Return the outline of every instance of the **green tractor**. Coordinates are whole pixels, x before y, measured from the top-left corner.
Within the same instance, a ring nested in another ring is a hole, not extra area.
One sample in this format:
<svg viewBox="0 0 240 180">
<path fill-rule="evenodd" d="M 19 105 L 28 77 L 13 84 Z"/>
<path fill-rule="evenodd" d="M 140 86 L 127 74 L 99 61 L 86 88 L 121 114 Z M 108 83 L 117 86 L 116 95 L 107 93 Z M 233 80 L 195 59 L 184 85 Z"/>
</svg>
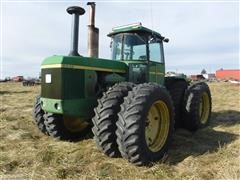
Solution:
<svg viewBox="0 0 240 180">
<path fill-rule="evenodd" d="M 68 56 L 58 55 L 46 58 L 42 63 L 41 68 L 41 75 L 42 79 L 41 88 L 41 95 L 37 97 L 33 112 L 34 120 L 40 130 L 44 133 L 58 139 L 71 141 L 83 138 L 92 130 L 97 146 L 102 152 L 111 157 L 117 157 L 121 156 L 130 162 L 139 165 L 145 165 L 157 161 L 164 156 L 167 151 L 172 140 L 173 132 L 176 127 L 181 127 L 193 131 L 198 129 L 207 125 L 209 121 L 211 113 L 211 97 L 209 88 L 207 84 L 202 82 L 191 84 L 183 77 L 170 77 L 165 76 L 165 64 L 163 44 L 169 40 L 156 32 L 143 26 L 139 23 L 114 28 L 108 35 L 112 40 L 111 43 L 112 56 L 111 60 L 98 58 L 98 28 L 94 26 L 95 3 L 88 3 L 90 6 L 90 21 L 88 39 L 89 57 L 84 57 L 78 54 L 78 30 L 79 16 L 86 12 L 83 8 L 74 6 L 67 9 L 68 13 L 73 15 L 72 49 Z"/>
</svg>

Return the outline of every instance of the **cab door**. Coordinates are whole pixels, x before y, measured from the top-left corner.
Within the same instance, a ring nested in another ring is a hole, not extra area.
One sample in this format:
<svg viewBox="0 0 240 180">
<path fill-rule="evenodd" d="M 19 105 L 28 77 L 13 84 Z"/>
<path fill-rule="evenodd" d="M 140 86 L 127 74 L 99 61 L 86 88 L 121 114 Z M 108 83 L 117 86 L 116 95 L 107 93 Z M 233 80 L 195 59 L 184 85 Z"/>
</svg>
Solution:
<svg viewBox="0 0 240 180">
<path fill-rule="evenodd" d="M 162 42 L 153 42 L 149 43 L 149 81 L 151 82 L 155 82 L 159 84 L 163 84 L 164 82 L 165 68 L 164 61 L 163 46 Z"/>
</svg>

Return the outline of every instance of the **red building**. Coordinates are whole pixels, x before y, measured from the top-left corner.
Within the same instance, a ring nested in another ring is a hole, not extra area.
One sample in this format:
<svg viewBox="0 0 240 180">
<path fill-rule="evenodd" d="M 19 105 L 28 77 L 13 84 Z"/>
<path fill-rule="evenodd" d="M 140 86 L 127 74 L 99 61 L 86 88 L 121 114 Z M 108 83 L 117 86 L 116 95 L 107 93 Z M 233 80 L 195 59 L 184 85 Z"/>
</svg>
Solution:
<svg viewBox="0 0 240 180">
<path fill-rule="evenodd" d="M 240 80 L 240 70 L 229 70 L 219 69 L 221 70 L 217 70 L 216 73 L 216 78 L 221 79 L 229 79 Z"/>
</svg>

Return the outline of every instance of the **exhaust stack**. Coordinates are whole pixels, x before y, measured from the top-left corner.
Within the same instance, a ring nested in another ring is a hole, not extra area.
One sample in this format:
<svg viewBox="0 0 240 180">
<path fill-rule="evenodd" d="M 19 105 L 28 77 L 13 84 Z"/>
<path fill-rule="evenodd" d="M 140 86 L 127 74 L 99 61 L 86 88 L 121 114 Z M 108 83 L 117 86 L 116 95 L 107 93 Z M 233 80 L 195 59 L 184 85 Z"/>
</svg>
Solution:
<svg viewBox="0 0 240 180">
<path fill-rule="evenodd" d="M 68 7 L 66 11 L 71 15 L 73 16 L 72 23 L 72 32 L 71 43 L 71 47 L 70 51 L 69 56 L 80 56 L 78 52 L 78 39 L 79 35 L 78 37 L 79 31 L 79 16 L 83 15 L 85 12 L 86 11 L 82 8 L 77 6 L 70 6 L 72 7 Z"/>
<path fill-rule="evenodd" d="M 95 2 L 89 2 L 86 4 L 90 6 L 89 22 L 88 29 L 88 56 L 91 57 L 98 58 L 99 52 L 99 29 L 95 27 L 95 6 L 96 6 Z"/>
</svg>

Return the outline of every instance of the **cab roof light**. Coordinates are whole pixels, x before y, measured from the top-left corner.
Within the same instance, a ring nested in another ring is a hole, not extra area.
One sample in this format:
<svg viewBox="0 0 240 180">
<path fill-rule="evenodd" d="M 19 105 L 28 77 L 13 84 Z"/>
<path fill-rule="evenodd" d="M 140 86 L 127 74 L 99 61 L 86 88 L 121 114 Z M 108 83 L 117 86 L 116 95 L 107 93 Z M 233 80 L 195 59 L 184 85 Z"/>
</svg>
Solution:
<svg viewBox="0 0 240 180">
<path fill-rule="evenodd" d="M 112 28 L 112 31 L 115 31 L 126 28 L 137 28 L 142 27 L 142 23 L 140 22 L 136 23 L 130 24 L 127 25 L 119 26 Z"/>
</svg>

